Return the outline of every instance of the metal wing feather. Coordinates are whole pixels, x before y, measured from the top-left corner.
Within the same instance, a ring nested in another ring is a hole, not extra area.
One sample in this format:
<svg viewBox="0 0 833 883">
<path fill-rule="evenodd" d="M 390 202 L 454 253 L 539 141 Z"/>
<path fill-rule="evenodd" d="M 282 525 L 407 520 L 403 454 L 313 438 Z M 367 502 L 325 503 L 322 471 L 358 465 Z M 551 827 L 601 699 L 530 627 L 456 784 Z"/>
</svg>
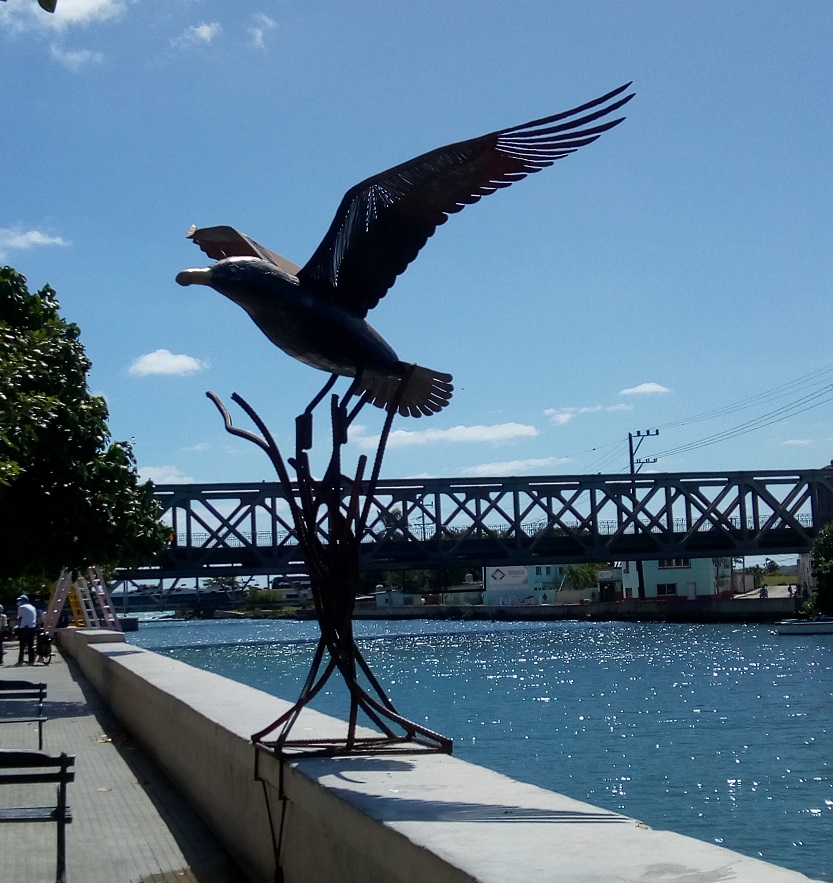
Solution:
<svg viewBox="0 0 833 883">
<path fill-rule="evenodd" d="M 561 113 L 433 150 L 351 187 L 346 194 L 325 237 L 298 275 L 302 284 L 363 318 L 375 306 L 436 230 L 454 212 L 549 165 L 597 139 L 604 132 L 619 124 L 625 117 L 598 122 L 627 103 L 634 93 L 622 96 L 630 82 L 590 102 Z"/>
<path fill-rule="evenodd" d="M 198 228 L 193 224 L 186 235 L 196 243 L 204 253 L 214 260 L 220 260 L 230 257 L 256 257 L 270 262 L 289 275 L 297 275 L 301 268 L 292 262 L 258 243 L 246 235 L 229 226 L 218 226 L 206 228 Z"/>
</svg>

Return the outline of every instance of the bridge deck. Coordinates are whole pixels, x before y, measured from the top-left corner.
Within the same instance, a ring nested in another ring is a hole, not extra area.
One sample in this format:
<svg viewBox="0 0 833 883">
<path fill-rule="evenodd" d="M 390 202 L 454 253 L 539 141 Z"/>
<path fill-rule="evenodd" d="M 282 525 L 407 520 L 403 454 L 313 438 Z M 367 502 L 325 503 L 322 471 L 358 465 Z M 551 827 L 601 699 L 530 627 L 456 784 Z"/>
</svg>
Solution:
<svg viewBox="0 0 833 883">
<path fill-rule="evenodd" d="M 487 479 L 380 480 L 370 504 L 371 516 L 361 540 L 361 566 L 363 570 L 424 569 L 540 563 L 569 563 L 801 553 L 808 551 L 821 526 L 833 520 L 833 468 L 813 470 L 709 473 L 662 473 L 631 476 L 591 475 Z M 287 501 L 279 483 L 158 485 L 156 494 L 173 537 L 171 547 L 154 562 L 121 573 L 122 577 L 136 579 L 288 572 L 303 567 Z M 320 532 L 325 535 L 328 527 L 322 517 Z"/>
</svg>

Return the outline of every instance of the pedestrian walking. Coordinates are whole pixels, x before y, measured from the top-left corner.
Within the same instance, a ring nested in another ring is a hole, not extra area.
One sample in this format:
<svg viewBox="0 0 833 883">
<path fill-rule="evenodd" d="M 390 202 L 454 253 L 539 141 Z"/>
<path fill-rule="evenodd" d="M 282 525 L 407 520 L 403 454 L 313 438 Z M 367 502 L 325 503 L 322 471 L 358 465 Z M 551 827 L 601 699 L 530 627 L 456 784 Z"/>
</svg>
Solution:
<svg viewBox="0 0 833 883">
<path fill-rule="evenodd" d="M 4 611 L 3 605 L 0 605 L 0 665 L 2 665 L 4 657 L 4 641 L 8 634 L 8 618 Z"/>
<path fill-rule="evenodd" d="M 37 613 L 35 607 L 30 603 L 27 595 L 23 594 L 17 600 L 18 631 L 19 643 L 19 654 L 16 666 L 24 665 L 24 650 L 28 655 L 28 665 L 35 665 L 35 657 L 34 641 L 37 630 Z"/>
</svg>

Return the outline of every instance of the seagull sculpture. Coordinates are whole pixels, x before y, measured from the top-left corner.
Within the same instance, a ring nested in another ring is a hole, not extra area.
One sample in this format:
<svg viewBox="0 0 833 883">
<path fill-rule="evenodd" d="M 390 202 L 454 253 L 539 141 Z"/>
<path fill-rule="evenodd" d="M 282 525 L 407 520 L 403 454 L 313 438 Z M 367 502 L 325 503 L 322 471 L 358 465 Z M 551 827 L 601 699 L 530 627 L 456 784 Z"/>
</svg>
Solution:
<svg viewBox="0 0 833 883">
<path fill-rule="evenodd" d="M 609 117 L 632 98 L 628 83 L 590 102 L 561 113 L 433 150 L 363 181 L 346 192 L 327 233 L 303 269 L 230 227 L 191 228 L 187 235 L 215 262 L 210 268 L 182 270 L 175 279 L 180 285 L 201 284 L 210 286 L 241 306 L 274 344 L 300 361 L 333 374 L 353 377 L 366 398 L 380 408 L 389 409 L 396 405 L 402 415 L 420 416 L 438 412 L 449 403 L 453 390 L 451 375 L 401 361 L 389 344 L 366 321 L 367 312 L 375 307 L 437 229 L 453 213 L 587 145 L 625 119 Z"/>
</svg>

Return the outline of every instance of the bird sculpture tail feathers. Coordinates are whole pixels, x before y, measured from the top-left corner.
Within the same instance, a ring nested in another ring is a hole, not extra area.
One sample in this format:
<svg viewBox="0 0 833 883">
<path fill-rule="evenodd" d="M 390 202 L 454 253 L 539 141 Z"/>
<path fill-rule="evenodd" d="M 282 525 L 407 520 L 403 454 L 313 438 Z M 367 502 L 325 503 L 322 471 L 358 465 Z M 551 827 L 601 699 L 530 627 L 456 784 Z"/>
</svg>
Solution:
<svg viewBox="0 0 833 883">
<path fill-rule="evenodd" d="M 452 376 L 446 373 L 439 372 L 417 365 L 402 365 L 404 377 L 404 371 L 411 371 L 401 395 L 397 409 L 400 415 L 417 417 L 437 413 L 449 403 L 453 393 Z M 402 379 L 398 377 L 385 376 L 368 373 L 362 377 L 359 384 L 360 388 L 370 393 L 372 404 L 386 410 L 390 409 L 397 397 Z"/>
</svg>

